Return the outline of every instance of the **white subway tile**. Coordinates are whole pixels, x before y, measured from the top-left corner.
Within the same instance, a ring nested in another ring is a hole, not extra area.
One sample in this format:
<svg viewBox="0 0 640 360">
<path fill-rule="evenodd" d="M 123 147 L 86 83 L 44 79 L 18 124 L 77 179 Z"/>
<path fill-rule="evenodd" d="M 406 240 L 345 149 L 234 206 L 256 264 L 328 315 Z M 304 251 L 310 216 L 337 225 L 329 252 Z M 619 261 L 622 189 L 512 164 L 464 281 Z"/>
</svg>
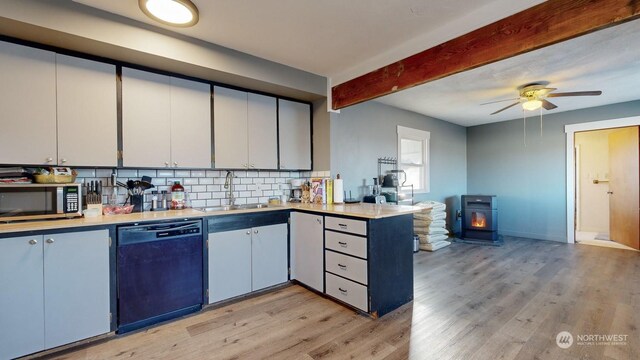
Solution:
<svg viewBox="0 0 640 360">
<path fill-rule="evenodd" d="M 259 203 L 268 203 L 269 198 L 267 197 L 260 197 L 259 199 Z"/>
<path fill-rule="evenodd" d="M 199 182 L 197 178 L 185 178 L 184 180 L 184 184 L 187 185 L 197 185 Z"/>
<path fill-rule="evenodd" d="M 191 172 L 187 170 L 175 170 L 175 177 L 180 177 L 184 178 L 185 177 L 189 177 L 191 176 Z"/>
<path fill-rule="evenodd" d="M 191 171 L 191 175 L 189 176 L 194 177 L 201 178 L 206 176 L 206 172 L 204 171 Z"/>
<path fill-rule="evenodd" d="M 247 199 L 245 198 L 239 198 L 235 199 L 235 204 L 238 205 L 242 205 L 247 204 Z"/>
<path fill-rule="evenodd" d="M 247 175 L 245 176 L 253 178 L 255 177 L 259 177 L 259 175 L 258 171 L 247 171 Z"/>
<path fill-rule="evenodd" d="M 235 171 L 233 172 L 235 176 L 240 178 L 247 177 L 247 171 Z M 225 173 L 221 175 L 224 176 L 226 176 L 226 173 Z"/>
<path fill-rule="evenodd" d="M 195 185 L 193 186 L 192 187 L 192 192 L 206 192 L 207 190 L 207 186 L 205 185 Z"/>
<path fill-rule="evenodd" d="M 242 191 L 239 193 L 239 197 L 245 198 L 250 197 L 251 197 L 252 193 L 251 191 Z"/>
<path fill-rule="evenodd" d="M 115 169 L 96 169 L 96 177 L 112 178 L 111 177 L 112 173 L 114 173 Z"/>
<path fill-rule="evenodd" d="M 253 183 L 253 179 L 251 178 L 242 178 L 240 183 L 243 184 L 251 184 Z M 233 179 L 236 180 L 238 179 Z M 235 181 L 234 182 L 235 184 Z"/>
<path fill-rule="evenodd" d="M 157 173 L 157 177 L 174 177 L 174 171 L 172 170 L 158 170 Z"/>
<path fill-rule="evenodd" d="M 215 183 L 213 178 L 199 177 L 198 180 L 199 180 L 199 184 L 203 185 L 207 185 Z M 193 172 L 192 173 L 193 175 Z"/>
<path fill-rule="evenodd" d="M 259 202 L 259 198 L 255 197 L 251 197 L 253 198 L 248 198 L 246 199 L 247 203 L 257 203 Z"/>
<path fill-rule="evenodd" d="M 261 190 L 256 190 L 258 191 L 252 191 L 251 194 L 252 197 L 259 197 L 263 195 Z"/>
<path fill-rule="evenodd" d="M 208 192 L 222 191 L 221 190 L 221 186 L 219 185 L 207 185 L 206 187 Z"/>
<path fill-rule="evenodd" d="M 266 190 L 268 191 L 263 191 L 263 195 L 266 196 L 272 196 L 274 195 L 274 191 L 270 190 Z"/>
<path fill-rule="evenodd" d="M 224 176 L 221 173 L 221 171 L 206 171 L 206 177 L 209 177 L 214 178 Z"/>
<path fill-rule="evenodd" d="M 210 200 L 206 200 L 206 206 L 219 206 L 221 205 L 221 201 L 218 199 L 208 199 Z"/>
<path fill-rule="evenodd" d="M 246 191 L 248 185 L 244 185 L 240 184 L 241 185 L 236 185 L 234 186 L 235 190 L 240 191 Z"/>
<path fill-rule="evenodd" d="M 96 170 L 94 169 L 76 169 L 78 179 L 79 178 L 91 178 L 96 177 Z"/>
<path fill-rule="evenodd" d="M 181 178 L 175 178 L 171 177 L 173 178 L 167 178 L 166 181 L 168 186 L 173 186 L 175 182 L 180 182 L 181 184 L 183 183 L 183 179 Z"/>
<path fill-rule="evenodd" d="M 147 176 L 152 177 L 152 178 L 157 176 L 157 171 L 155 170 L 138 170 L 138 174 L 140 177 L 145 176 Z"/>
<path fill-rule="evenodd" d="M 216 199 L 222 199 L 226 197 L 225 194 L 225 192 L 213 192 L 212 195 L 213 198 Z"/>
<path fill-rule="evenodd" d="M 268 171 L 260 171 L 259 173 L 259 177 L 269 177 L 270 172 Z"/>
<path fill-rule="evenodd" d="M 152 178 L 152 179 L 151 183 L 156 186 L 159 186 L 166 185 L 166 178 Z"/>
<path fill-rule="evenodd" d="M 119 169 L 117 173 L 118 178 L 119 177 L 123 177 L 134 178 L 138 177 L 138 173 L 137 170 L 125 169 Z"/>
<path fill-rule="evenodd" d="M 253 183 L 256 184 L 264 184 L 265 182 L 265 178 L 253 178 Z"/>
<path fill-rule="evenodd" d="M 288 179 L 282 178 L 276 178 L 275 181 L 276 183 L 281 184 L 290 183 L 286 180 Z"/>
<path fill-rule="evenodd" d="M 203 207 L 207 206 L 206 204 L 206 200 L 192 200 L 191 205 L 193 207 Z"/>
<path fill-rule="evenodd" d="M 255 184 L 249 184 L 251 185 L 246 185 L 246 190 L 253 191 L 254 191 L 258 190 L 258 186 Z"/>
<path fill-rule="evenodd" d="M 274 184 L 276 181 L 276 179 L 274 178 L 266 178 L 265 181 L 266 184 Z"/>
<path fill-rule="evenodd" d="M 212 193 L 208 192 L 204 192 L 202 193 L 197 193 L 197 199 L 211 199 L 212 197 Z"/>
<path fill-rule="evenodd" d="M 214 184 L 221 185 L 223 185 L 225 182 L 225 178 L 214 178 Z"/>
</svg>

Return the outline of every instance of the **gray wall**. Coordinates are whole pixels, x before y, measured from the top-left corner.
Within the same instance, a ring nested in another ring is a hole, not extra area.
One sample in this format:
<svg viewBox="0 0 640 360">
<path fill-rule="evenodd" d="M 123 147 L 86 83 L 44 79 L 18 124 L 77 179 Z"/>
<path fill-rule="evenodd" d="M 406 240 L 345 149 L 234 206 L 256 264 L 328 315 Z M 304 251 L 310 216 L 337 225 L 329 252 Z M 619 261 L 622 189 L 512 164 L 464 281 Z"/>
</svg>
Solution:
<svg viewBox="0 0 640 360">
<path fill-rule="evenodd" d="M 466 164 L 466 131 L 464 127 L 371 101 L 341 110 L 340 114 L 331 114 L 331 124 L 330 128 L 331 138 L 331 173 L 333 177 L 339 172 L 344 180 L 345 190 L 353 192 L 354 197 L 363 195 L 363 183 L 372 184 L 372 178 L 377 175 L 377 158 L 386 156 L 397 157 L 397 125 L 430 131 L 431 192 L 417 196 L 417 200 L 433 200 L 447 203 L 450 210 L 447 223 L 451 227 L 454 211 L 458 205 L 459 197 L 466 192 L 467 185 Z"/>
<path fill-rule="evenodd" d="M 543 130 L 541 136 L 539 116 L 527 119 L 526 147 L 523 141 L 523 120 L 521 119 L 467 128 L 467 178 L 469 194 L 494 194 L 498 196 L 499 232 L 504 235 L 519 236 L 530 238 L 566 242 L 566 136 L 563 125 L 636 116 L 640 113 L 640 101 L 629 102 L 543 116 Z"/>
</svg>

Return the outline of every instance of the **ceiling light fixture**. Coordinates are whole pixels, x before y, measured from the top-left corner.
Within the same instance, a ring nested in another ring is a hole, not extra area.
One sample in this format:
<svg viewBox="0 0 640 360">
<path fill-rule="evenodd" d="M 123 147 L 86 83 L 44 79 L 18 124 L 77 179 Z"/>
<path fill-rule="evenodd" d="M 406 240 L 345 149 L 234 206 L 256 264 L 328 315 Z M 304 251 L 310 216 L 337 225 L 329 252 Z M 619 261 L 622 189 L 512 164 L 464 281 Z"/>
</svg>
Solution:
<svg viewBox="0 0 640 360">
<path fill-rule="evenodd" d="M 531 111 L 539 109 L 542 105 L 542 101 L 537 99 L 530 99 L 522 103 L 522 108 L 525 110 Z"/>
<path fill-rule="evenodd" d="M 199 19 L 198 9 L 191 1 L 187 0 L 139 0 L 139 7 L 147 16 L 154 20 L 167 25 L 181 27 L 189 27 L 195 25 Z"/>
</svg>

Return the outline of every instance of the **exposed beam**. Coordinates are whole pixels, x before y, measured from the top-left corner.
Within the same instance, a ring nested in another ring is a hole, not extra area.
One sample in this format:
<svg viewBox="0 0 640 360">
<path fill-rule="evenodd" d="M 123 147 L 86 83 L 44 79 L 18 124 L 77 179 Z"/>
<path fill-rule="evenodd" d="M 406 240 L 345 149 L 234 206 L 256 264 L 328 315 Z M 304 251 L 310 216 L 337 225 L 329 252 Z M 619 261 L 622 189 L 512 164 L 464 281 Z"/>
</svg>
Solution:
<svg viewBox="0 0 640 360">
<path fill-rule="evenodd" d="M 336 110 L 445 77 L 451 75 L 508 58 L 638 18 L 640 14 L 640 0 L 549 0 L 538 5 L 406 58 L 361 76 L 332 87 L 332 107 Z"/>
</svg>

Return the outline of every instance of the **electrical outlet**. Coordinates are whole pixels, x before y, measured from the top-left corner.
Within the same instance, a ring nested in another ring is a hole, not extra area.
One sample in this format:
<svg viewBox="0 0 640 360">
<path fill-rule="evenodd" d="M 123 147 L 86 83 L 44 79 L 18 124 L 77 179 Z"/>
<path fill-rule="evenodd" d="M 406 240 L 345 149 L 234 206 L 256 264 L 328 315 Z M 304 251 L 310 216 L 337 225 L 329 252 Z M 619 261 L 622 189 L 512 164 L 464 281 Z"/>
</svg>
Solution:
<svg viewBox="0 0 640 360">
<path fill-rule="evenodd" d="M 460 219 L 461 217 L 461 210 L 457 209 L 456 212 L 456 219 Z"/>
</svg>

